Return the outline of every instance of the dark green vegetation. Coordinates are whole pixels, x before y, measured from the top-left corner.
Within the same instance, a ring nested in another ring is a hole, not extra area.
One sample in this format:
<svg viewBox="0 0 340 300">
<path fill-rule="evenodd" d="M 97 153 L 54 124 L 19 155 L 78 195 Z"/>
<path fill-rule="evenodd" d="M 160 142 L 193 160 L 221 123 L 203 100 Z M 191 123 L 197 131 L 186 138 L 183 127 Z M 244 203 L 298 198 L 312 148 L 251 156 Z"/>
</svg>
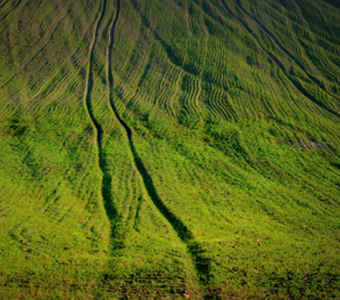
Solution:
<svg viewBox="0 0 340 300">
<path fill-rule="evenodd" d="M 250 298 L 255 299 L 340 299 L 340 2 L 336 0 L 119 0 L 77 1 L 55 0 L 1 0 L 0 6 L 0 299 L 179 299 L 183 298 L 228 299 Z"/>
</svg>

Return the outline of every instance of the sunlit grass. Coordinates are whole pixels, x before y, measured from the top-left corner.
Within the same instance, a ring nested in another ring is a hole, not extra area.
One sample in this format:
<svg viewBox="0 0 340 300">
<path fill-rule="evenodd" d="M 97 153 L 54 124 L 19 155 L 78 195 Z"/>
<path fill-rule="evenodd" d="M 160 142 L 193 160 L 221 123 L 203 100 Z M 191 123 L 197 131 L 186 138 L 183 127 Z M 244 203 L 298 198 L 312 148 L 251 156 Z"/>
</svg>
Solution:
<svg viewBox="0 0 340 300">
<path fill-rule="evenodd" d="M 340 217 L 339 98 L 339 32 L 339 6 L 333 1 L 226 1 L 130 1 L 57 2 L 5 1 L 0 2 L 0 105 L 0 294 L 5 299 L 179 299 L 184 297 L 214 299 L 243 298 L 312 299 L 339 298 Z"/>
</svg>

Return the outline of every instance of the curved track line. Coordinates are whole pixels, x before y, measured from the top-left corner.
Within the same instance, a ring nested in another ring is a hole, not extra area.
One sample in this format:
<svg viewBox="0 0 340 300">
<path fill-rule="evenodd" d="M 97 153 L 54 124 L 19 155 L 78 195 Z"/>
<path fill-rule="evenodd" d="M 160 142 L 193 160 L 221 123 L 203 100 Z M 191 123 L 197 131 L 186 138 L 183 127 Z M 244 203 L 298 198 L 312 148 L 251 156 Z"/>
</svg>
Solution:
<svg viewBox="0 0 340 300">
<path fill-rule="evenodd" d="M 8 0 L 4 0 L 0 5 L 0 9 L 4 6 L 10 1 Z"/>
<path fill-rule="evenodd" d="M 47 48 L 48 46 L 53 38 L 53 37 L 62 21 L 66 18 L 68 14 L 66 12 L 66 15 L 64 16 L 58 21 L 56 26 L 53 31 L 48 40 L 43 46 L 43 47 L 38 50 L 29 60 L 20 67 L 19 71 L 15 74 L 3 84 L 0 88 L 1 89 L 5 87 L 8 84 L 17 76 L 21 73 L 23 69 L 29 65 L 41 52 L 45 50 L 46 46 Z"/>
<path fill-rule="evenodd" d="M 93 72 L 94 50 L 97 41 L 98 35 L 98 31 L 103 19 L 105 12 L 106 8 L 107 0 L 103 0 L 102 7 L 100 14 L 100 16 L 95 26 L 89 52 L 89 60 L 87 72 L 86 77 L 86 82 L 84 100 L 85 107 L 89 117 L 91 120 L 92 125 L 96 132 L 96 140 L 98 147 L 98 156 L 99 166 L 101 170 L 102 174 L 102 195 L 104 203 L 105 210 L 112 227 L 117 214 L 117 211 L 112 200 L 113 200 L 111 188 L 112 183 L 112 179 L 108 171 L 108 165 L 105 154 L 102 148 L 102 141 L 104 132 L 102 127 L 94 116 L 91 98 L 92 91 L 93 85 Z M 113 231 L 111 233 L 113 236 Z"/>
<path fill-rule="evenodd" d="M 338 101 L 340 101 L 338 98 L 330 93 L 324 88 L 322 86 L 315 77 L 309 74 L 306 70 L 302 63 L 289 52 L 278 40 L 263 24 L 249 13 L 242 5 L 239 0 L 235 0 L 236 5 L 241 9 L 241 11 L 254 21 L 269 37 L 284 54 L 290 59 L 297 64 L 300 68 L 311 81 L 315 84 L 327 94 Z"/>
<path fill-rule="evenodd" d="M 237 20 L 241 23 L 241 24 L 255 40 L 261 48 L 278 67 L 283 73 L 286 77 L 300 92 L 302 94 L 311 101 L 331 114 L 335 116 L 340 118 L 340 113 L 337 112 L 331 108 L 327 107 L 325 104 L 316 98 L 305 89 L 300 82 L 297 81 L 286 73 L 284 65 L 279 61 L 279 60 L 276 56 L 267 50 L 265 48 L 260 42 L 258 37 L 240 17 L 233 13 L 231 9 L 226 4 L 225 0 L 221 0 L 222 4 L 228 13 Z"/>
<path fill-rule="evenodd" d="M 151 176 L 146 168 L 135 147 L 133 140 L 133 131 L 125 121 L 121 117 L 114 102 L 113 97 L 114 80 L 111 67 L 112 61 L 112 51 L 115 39 L 115 30 L 120 11 L 120 0 L 117 0 L 117 7 L 115 16 L 110 27 L 108 51 L 107 52 L 107 73 L 110 105 L 113 112 L 117 119 L 125 130 L 129 143 L 130 149 L 132 153 L 136 167 L 143 181 L 145 188 L 154 204 L 158 210 L 171 225 L 179 237 L 186 245 L 189 253 L 194 263 L 199 276 L 199 279 L 202 284 L 208 283 L 211 276 L 210 269 L 211 269 L 210 260 L 203 257 L 202 254 L 204 252 L 200 244 L 194 241 L 194 237 L 192 233 L 182 221 L 167 207 L 159 196 L 157 192 Z"/>
<path fill-rule="evenodd" d="M 22 0 L 18 0 L 10 10 L 0 19 L 0 22 L 4 20 L 7 16 L 21 4 Z"/>
</svg>

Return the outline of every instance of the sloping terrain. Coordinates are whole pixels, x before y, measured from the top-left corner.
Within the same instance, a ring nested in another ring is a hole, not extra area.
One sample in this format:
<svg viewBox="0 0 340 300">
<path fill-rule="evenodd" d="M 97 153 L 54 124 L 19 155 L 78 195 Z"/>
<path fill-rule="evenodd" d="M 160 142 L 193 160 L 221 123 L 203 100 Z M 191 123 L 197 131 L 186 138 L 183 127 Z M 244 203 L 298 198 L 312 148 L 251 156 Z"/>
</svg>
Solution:
<svg viewBox="0 0 340 300">
<path fill-rule="evenodd" d="M 0 264 L 0 293 L 4 299 L 243 299 L 335 299 L 340 297 L 340 4 L 338 0 L 168 0 L 100 0 L 96 1 L 36 0 L 1 0 L 0 5 Z"/>
</svg>

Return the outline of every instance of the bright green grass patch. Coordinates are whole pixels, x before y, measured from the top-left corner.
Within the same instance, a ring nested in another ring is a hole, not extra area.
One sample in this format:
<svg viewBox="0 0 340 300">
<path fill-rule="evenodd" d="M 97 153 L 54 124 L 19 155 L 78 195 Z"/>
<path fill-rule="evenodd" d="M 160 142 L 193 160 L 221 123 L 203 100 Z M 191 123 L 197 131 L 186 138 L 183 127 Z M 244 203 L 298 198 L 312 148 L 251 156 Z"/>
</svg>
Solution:
<svg viewBox="0 0 340 300">
<path fill-rule="evenodd" d="M 339 114 L 339 6 L 333 1 L 219 1 L 103 1 L 88 2 L 2 1 L 0 16 L 0 50 L 3 58 L 0 63 L 0 265 L 0 293 L 4 299 L 181 299 L 185 297 L 213 299 L 242 298 L 314 299 L 339 298 L 339 205 L 340 201 Z"/>
</svg>

